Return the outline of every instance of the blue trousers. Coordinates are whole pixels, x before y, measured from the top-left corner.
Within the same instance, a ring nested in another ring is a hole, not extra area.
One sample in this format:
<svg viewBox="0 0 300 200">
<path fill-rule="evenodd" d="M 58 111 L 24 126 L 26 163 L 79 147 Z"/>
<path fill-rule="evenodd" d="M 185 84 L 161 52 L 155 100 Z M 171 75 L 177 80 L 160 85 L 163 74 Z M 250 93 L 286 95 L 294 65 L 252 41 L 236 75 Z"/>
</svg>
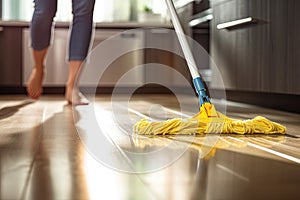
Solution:
<svg viewBox="0 0 300 200">
<path fill-rule="evenodd" d="M 69 60 L 75 60 L 82 61 L 86 58 L 89 48 L 92 33 L 93 23 L 93 12 L 95 0 L 72 0 L 72 9 L 73 19 L 71 32 L 70 36 L 69 47 Z M 31 45 L 34 50 L 42 50 L 46 48 L 50 45 L 51 36 L 53 20 L 57 10 L 57 0 L 34 0 L 35 6 L 30 28 L 31 38 Z"/>
</svg>

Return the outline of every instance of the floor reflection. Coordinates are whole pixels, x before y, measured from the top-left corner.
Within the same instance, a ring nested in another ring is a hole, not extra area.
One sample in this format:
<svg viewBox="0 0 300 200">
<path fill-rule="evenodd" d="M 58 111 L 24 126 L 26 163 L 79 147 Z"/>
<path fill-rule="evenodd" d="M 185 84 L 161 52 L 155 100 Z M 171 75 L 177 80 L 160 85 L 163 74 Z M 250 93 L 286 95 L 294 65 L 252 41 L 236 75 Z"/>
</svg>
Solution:
<svg viewBox="0 0 300 200">
<path fill-rule="evenodd" d="M 286 137 L 280 135 L 276 136 L 231 136 L 225 135 L 213 136 L 195 137 L 188 150 L 179 160 L 168 167 L 160 171 L 142 176 L 143 179 L 153 191 L 160 195 L 163 199 L 167 198 L 182 199 L 180 198 L 175 198 L 168 193 L 163 194 L 166 187 L 171 190 L 173 195 L 178 191 L 185 191 L 185 197 L 188 199 L 275 199 L 289 198 L 293 199 L 300 196 L 297 192 L 297 186 L 300 182 L 300 168 L 296 163 L 288 162 L 284 159 L 271 157 L 258 150 L 249 148 L 249 141 L 254 142 L 258 139 L 263 139 L 263 146 L 266 148 L 271 148 L 277 145 L 282 144 L 286 141 Z M 148 147 L 155 147 L 168 146 L 174 139 L 181 142 L 186 142 L 185 137 L 169 137 L 155 136 L 153 137 L 134 137 L 133 141 L 137 148 L 144 149 Z M 288 186 L 282 186 L 283 182 L 287 182 Z M 179 193 L 177 197 L 183 197 Z M 258 151 L 256 156 L 255 151 Z"/>
<path fill-rule="evenodd" d="M 24 195 L 28 199 L 40 199 L 43 195 L 43 199 L 71 199 L 80 198 L 78 199 L 88 198 L 88 190 L 84 171 L 83 158 L 85 151 L 77 137 L 74 122 L 73 114 L 71 106 L 62 104 L 59 106 L 49 103 L 45 107 L 45 111 L 44 120 L 39 131 L 39 144 L 34 156 L 34 160 L 27 186 L 26 186 Z M 74 191 L 78 191 L 75 194 Z"/>
<path fill-rule="evenodd" d="M 269 136 L 257 135 L 245 136 L 247 135 L 226 135 L 210 134 L 212 135 L 198 136 L 135 136 L 131 137 L 134 145 L 134 150 L 137 152 L 142 151 L 150 151 L 149 149 L 154 150 L 167 147 L 167 149 L 171 147 L 170 143 L 178 142 L 183 143 L 189 145 L 189 147 L 199 151 L 199 155 L 201 159 L 208 159 L 214 156 L 218 149 L 227 149 L 239 151 L 243 148 L 247 147 L 250 142 L 254 143 L 263 147 L 270 148 L 277 145 L 282 144 L 286 141 L 286 136 L 278 135 Z M 132 146 L 124 146 L 120 145 L 127 150 Z M 260 156 L 264 156 L 263 154 Z"/>
</svg>

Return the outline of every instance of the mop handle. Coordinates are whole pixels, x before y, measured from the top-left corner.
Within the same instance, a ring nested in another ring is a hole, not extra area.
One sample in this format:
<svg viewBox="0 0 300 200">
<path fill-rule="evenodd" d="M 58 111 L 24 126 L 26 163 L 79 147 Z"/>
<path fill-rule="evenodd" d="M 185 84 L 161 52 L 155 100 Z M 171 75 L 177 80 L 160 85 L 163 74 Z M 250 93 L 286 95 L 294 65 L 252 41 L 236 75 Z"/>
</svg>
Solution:
<svg viewBox="0 0 300 200">
<path fill-rule="evenodd" d="M 191 74 L 193 79 L 200 76 L 192 53 L 189 46 L 188 42 L 186 38 L 183 30 L 178 18 L 177 13 L 175 9 L 175 7 L 172 1 L 173 0 L 165 0 L 170 14 L 171 16 L 172 22 L 180 44 L 184 54 L 184 56 L 186 60 Z"/>
<path fill-rule="evenodd" d="M 205 87 L 202 79 L 198 71 L 198 69 L 192 53 L 187 40 L 185 36 L 184 32 L 178 18 L 176 10 L 172 0 L 165 0 L 168 9 L 177 35 L 180 44 L 190 72 L 193 79 L 193 83 L 197 93 L 200 99 L 200 105 L 201 105 L 206 102 L 210 102 L 209 97 L 207 96 Z"/>
</svg>

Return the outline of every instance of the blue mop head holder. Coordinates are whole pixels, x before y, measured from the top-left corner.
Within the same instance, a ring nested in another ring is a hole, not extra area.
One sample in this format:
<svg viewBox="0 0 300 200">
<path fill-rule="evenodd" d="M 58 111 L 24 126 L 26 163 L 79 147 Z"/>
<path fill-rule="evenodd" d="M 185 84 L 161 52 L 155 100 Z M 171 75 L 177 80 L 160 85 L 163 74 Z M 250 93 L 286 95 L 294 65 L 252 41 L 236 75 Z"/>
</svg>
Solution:
<svg viewBox="0 0 300 200">
<path fill-rule="evenodd" d="M 203 81 L 201 77 L 197 77 L 193 79 L 193 83 L 196 91 L 198 95 L 199 99 L 200 103 L 199 101 L 200 106 L 205 103 L 211 103 L 209 98 L 206 92 L 206 89 L 204 85 Z"/>
</svg>

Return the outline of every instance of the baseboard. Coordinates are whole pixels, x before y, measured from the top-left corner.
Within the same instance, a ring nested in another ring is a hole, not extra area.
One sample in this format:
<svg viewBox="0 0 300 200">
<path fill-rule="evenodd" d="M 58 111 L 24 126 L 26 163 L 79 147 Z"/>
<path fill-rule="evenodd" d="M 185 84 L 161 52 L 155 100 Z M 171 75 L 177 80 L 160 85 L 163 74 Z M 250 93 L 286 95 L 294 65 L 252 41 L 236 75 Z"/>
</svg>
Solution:
<svg viewBox="0 0 300 200">
<path fill-rule="evenodd" d="M 284 94 L 272 93 L 260 92 L 244 91 L 240 91 L 226 90 L 226 98 L 227 100 L 256 105 L 285 111 L 296 113 L 300 113 L 300 95 L 290 94 Z"/>
<path fill-rule="evenodd" d="M 141 87 L 135 88 L 137 87 L 125 87 L 117 88 L 117 89 L 112 86 L 102 86 L 97 88 L 91 87 L 80 87 L 80 91 L 81 89 L 84 93 L 91 94 L 95 93 L 98 94 L 111 94 L 114 92 L 122 94 L 126 94 L 130 92 L 134 91 L 135 94 L 168 94 L 177 93 L 177 92 L 181 94 L 190 94 L 193 92 L 191 88 L 181 87 L 173 87 L 169 89 L 163 86 L 156 84 L 148 84 Z M 0 86 L 0 95 L 14 95 L 12 94 L 21 95 L 26 94 L 26 89 L 25 87 L 13 86 Z M 66 89 L 62 86 L 45 86 L 47 87 L 43 87 L 43 94 L 50 95 L 64 94 L 65 90 Z"/>
</svg>

